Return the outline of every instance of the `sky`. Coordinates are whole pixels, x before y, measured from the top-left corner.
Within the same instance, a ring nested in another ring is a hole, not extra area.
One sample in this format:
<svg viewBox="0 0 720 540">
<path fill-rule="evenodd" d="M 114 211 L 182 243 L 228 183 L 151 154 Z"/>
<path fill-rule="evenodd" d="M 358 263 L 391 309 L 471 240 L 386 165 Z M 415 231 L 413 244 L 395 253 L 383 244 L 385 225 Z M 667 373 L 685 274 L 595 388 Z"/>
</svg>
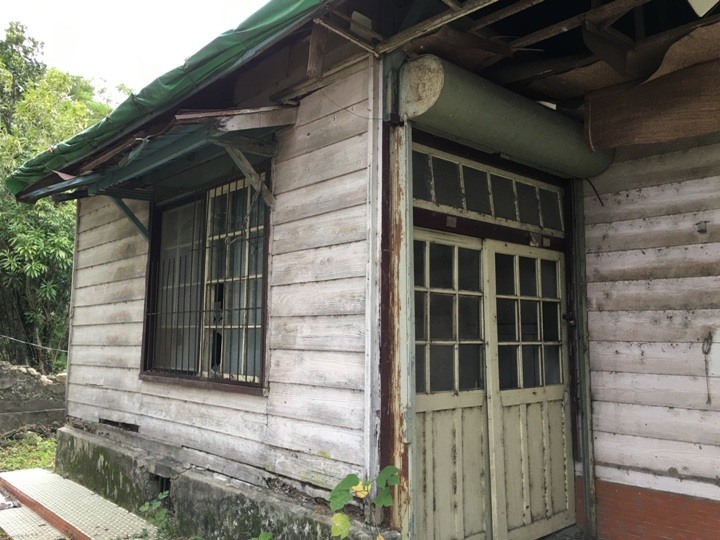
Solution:
<svg viewBox="0 0 720 540">
<path fill-rule="evenodd" d="M 19 21 L 27 27 L 28 35 L 44 42 L 44 62 L 49 66 L 90 79 L 97 85 L 112 89 L 121 82 L 137 92 L 159 76 L 183 63 L 184 59 L 193 54 L 224 31 L 233 29 L 268 0 L 49 0 L 0 0 L 0 36 L 3 37 L 10 21 Z"/>
</svg>

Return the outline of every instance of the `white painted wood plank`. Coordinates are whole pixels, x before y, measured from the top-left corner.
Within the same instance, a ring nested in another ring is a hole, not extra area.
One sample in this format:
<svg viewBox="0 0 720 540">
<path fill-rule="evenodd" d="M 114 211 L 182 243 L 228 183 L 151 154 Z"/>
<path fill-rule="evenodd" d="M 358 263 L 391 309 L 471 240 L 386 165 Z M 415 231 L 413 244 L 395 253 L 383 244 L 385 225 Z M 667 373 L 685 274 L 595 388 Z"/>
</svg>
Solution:
<svg viewBox="0 0 720 540">
<path fill-rule="evenodd" d="M 589 350 L 591 369 L 597 371 L 694 376 L 705 376 L 705 364 L 701 343 L 633 342 L 605 341 L 590 341 Z"/>
<path fill-rule="evenodd" d="M 79 233 L 78 238 L 78 248 L 80 251 L 94 247 L 123 238 L 128 238 L 140 234 L 134 225 L 127 217 L 123 216 L 104 225 L 95 226 Z M 147 225 L 149 211 L 146 208 L 135 214 L 140 221 Z"/>
<path fill-rule="evenodd" d="M 648 472 L 630 470 L 623 468 L 601 465 L 596 465 L 596 478 L 606 481 L 660 491 L 680 494 L 692 497 L 697 497 L 720 501 L 720 489 L 715 480 L 702 481 L 694 479 L 684 479 L 667 477 Z"/>
<path fill-rule="evenodd" d="M 188 387 L 175 384 L 171 378 L 166 382 L 153 382 L 144 380 L 141 388 L 142 393 L 154 396 L 160 395 L 170 399 L 185 401 L 196 407 L 225 407 L 260 414 L 267 414 L 267 397 L 252 395 L 231 391 L 218 391 L 212 388 Z"/>
<path fill-rule="evenodd" d="M 330 281 L 277 286 L 271 289 L 273 308 L 272 317 L 303 316 L 353 315 L 365 313 L 365 294 L 366 284 L 364 278 L 351 278 Z"/>
<path fill-rule="evenodd" d="M 683 343 L 701 342 L 711 332 L 715 332 L 720 326 L 720 310 L 714 309 L 692 310 L 694 311 L 676 310 L 652 311 L 618 311 L 608 312 L 588 311 L 588 323 L 590 340 L 607 341 L 625 341 L 674 342 Z"/>
<path fill-rule="evenodd" d="M 307 384 L 323 388 L 337 388 L 355 390 L 363 390 L 365 368 L 364 357 L 362 353 L 315 351 L 297 351 L 271 350 L 270 368 L 268 376 L 271 383 L 298 383 Z"/>
<path fill-rule="evenodd" d="M 139 369 L 132 367 L 128 368 L 105 366 L 101 367 L 95 366 L 86 366 L 77 364 L 73 365 L 72 376 L 72 382 L 74 385 L 92 388 L 114 390 L 132 393 L 139 393 L 142 384 L 139 378 Z"/>
<path fill-rule="evenodd" d="M 592 396 L 594 401 L 600 401 L 655 406 L 674 407 L 703 410 L 720 410 L 720 378 L 691 377 L 687 376 L 602 372 L 592 372 L 591 377 Z M 707 387 L 708 381 L 710 387 L 711 403 L 707 404 Z"/>
<path fill-rule="evenodd" d="M 82 216 L 93 212 L 107 206 L 114 206 L 110 198 L 102 195 L 100 196 L 96 196 L 80 199 L 78 201 L 78 215 Z"/>
<path fill-rule="evenodd" d="M 368 164 L 367 150 L 368 146 L 368 139 L 367 132 L 335 143 L 311 153 L 298 156 L 282 162 L 276 162 L 273 174 L 274 193 L 279 194 L 321 182 L 325 180 L 342 176 L 366 168 Z"/>
<path fill-rule="evenodd" d="M 119 323 L 142 323 L 144 319 L 144 300 L 133 301 L 91 306 L 79 306 L 75 308 L 73 323 L 78 326 L 91 325 L 109 325 Z"/>
<path fill-rule="evenodd" d="M 103 283 L 86 287 L 76 288 L 74 292 L 74 304 L 76 307 L 85 306 L 92 306 L 139 300 L 145 299 L 145 289 L 146 281 L 144 277 L 140 277 L 133 279 L 129 279 L 118 282 L 110 283 Z"/>
<path fill-rule="evenodd" d="M 352 106 L 367 100 L 369 96 L 368 89 L 368 81 L 371 74 L 367 68 L 363 68 L 309 95 L 301 101 L 295 126 L 300 127 L 317 119 L 330 115 L 347 108 L 354 113 L 367 118 L 371 112 Z"/>
<path fill-rule="evenodd" d="M 711 411 L 617 403 L 603 402 L 595 402 L 593 408 L 593 426 L 595 431 L 667 440 L 720 446 L 720 411 Z"/>
<path fill-rule="evenodd" d="M 432 430 L 433 466 L 433 506 L 435 511 L 434 520 L 434 539 L 450 540 L 459 536 L 456 525 L 456 512 L 461 511 L 457 504 L 456 489 L 457 477 L 460 473 L 457 469 L 457 459 L 453 459 L 459 453 L 456 444 L 454 415 L 457 411 L 453 409 L 432 412 L 430 425 Z"/>
<path fill-rule="evenodd" d="M 523 488 L 523 471 L 528 469 L 522 465 L 526 458 L 526 447 L 527 441 L 524 441 L 521 417 L 521 409 L 524 405 L 515 406 L 502 408 L 502 428 L 504 455 L 505 485 L 506 498 L 505 503 L 506 507 L 508 528 L 510 530 L 521 527 L 525 524 L 525 494 Z"/>
<path fill-rule="evenodd" d="M 266 442 L 273 446 L 303 452 L 310 455 L 315 455 L 329 460 L 340 461 L 362 466 L 363 462 L 363 434 L 361 430 L 356 430 L 341 428 L 321 423 L 291 419 L 270 415 L 268 419 Z"/>
<path fill-rule="evenodd" d="M 275 255 L 284 253 L 334 245 L 340 243 L 346 243 L 359 241 L 367 239 L 366 220 L 367 208 L 364 204 L 296 221 L 275 225 L 273 231 L 273 247 L 272 251 Z"/>
<path fill-rule="evenodd" d="M 147 256 L 143 255 L 139 255 L 128 259 L 77 270 L 75 274 L 75 287 L 77 288 L 103 284 L 141 277 L 145 276 Z"/>
<path fill-rule="evenodd" d="M 530 506 L 529 511 L 532 522 L 547 518 L 545 499 L 549 469 L 545 465 L 545 458 L 549 451 L 543 445 L 543 415 L 548 413 L 542 409 L 548 405 L 545 403 L 534 403 L 526 405 L 527 414 L 525 427 L 527 444 L 527 455 L 529 475 L 529 491 L 528 495 Z"/>
<path fill-rule="evenodd" d="M 355 430 L 361 430 L 363 426 L 363 395 L 360 391 L 332 388 L 324 388 L 299 384 L 288 384 L 274 383 L 271 387 L 268 399 L 268 415 L 315 422 L 321 421 L 328 425 Z"/>
<path fill-rule="evenodd" d="M 93 366 L 108 366 L 124 368 L 133 368 L 139 371 L 141 364 L 141 347 L 139 344 L 134 346 L 94 346 L 74 345 L 70 351 L 70 361 L 72 365 Z"/>
<path fill-rule="evenodd" d="M 272 215 L 273 223 L 277 225 L 292 222 L 306 218 L 313 218 L 329 212 L 366 204 L 368 195 L 368 170 L 363 169 L 341 176 L 289 192 L 276 195 L 276 209 Z M 300 238 L 300 243 L 304 242 Z"/>
<path fill-rule="evenodd" d="M 634 250 L 621 252 L 588 254 L 586 273 L 589 282 L 632 280 L 664 279 L 690 277 L 711 276 L 717 275 L 718 261 L 720 261 L 720 243 L 698 245 L 680 246 L 665 248 L 652 248 L 645 250 Z"/>
<path fill-rule="evenodd" d="M 365 331 L 364 316 L 360 315 L 345 315 L 347 316 L 299 317 L 284 317 L 280 318 L 270 317 L 270 349 L 278 349 L 318 351 L 333 351 L 364 352 L 365 348 L 364 335 Z"/>
<path fill-rule="evenodd" d="M 133 257 L 147 254 L 149 245 L 146 239 L 138 232 L 136 235 L 104 243 L 78 252 L 75 261 L 76 268 L 80 269 L 122 260 Z"/>
<path fill-rule="evenodd" d="M 124 323 L 122 324 L 83 326 L 75 325 L 73 329 L 72 341 L 71 345 L 121 346 L 125 345 L 134 346 L 141 345 L 143 332 L 143 327 L 142 323 Z"/>
<path fill-rule="evenodd" d="M 547 403 L 549 446 L 548 450 L 550 463 L 549 469 L 551 509 L 554 515 L 566 511 L 570 506 L 570 497 L 572 493 L 574 479 L 571 466 L 566 461 L 566 450 L 568 445 L 572 445 L 570 429 L 564 420 L 564 405 L 562 401 L 553 401 Z"/>
<path fill-rule="evenodd" d="M 357 277 L 365 277 L 366 271 L 367 243 L 363 241 L 303 251 L 299 251 L 273 256 L 273 268 L 270 277 L 271 285 L 274 286 L 323 281 Z"/>
<path fill-rule="evenodd" d="M 463 488 L 463 498 L 465 502 L 463 512 L 464 533 L 466 537 L 475 534 L 486 533 L 488 526 L 488 517 L 487 512 L 490 493 L 488 489 L 488 477 L 486 465 L 487 455 L 487 421 L 483 406 L 468 408 L 464 408 L 459 411 L 462 419 L 462 471 L 464 475 Z"/>
<path fill-rule="evenodd" d="M 712 293 L 720 290 L 720 276 L 704 276 L 683 278 L 589 283 L 587 288 L 588 306 L 589 310 L 610 311 L 671 310 L 720 309 L 720 295 Z"/>
<path fill-rule="evenodd" d="M 608 223 L 616 221 L 682 214 L 720 209 L 720 177 L 704 178 L 700 176 L 680 182 L 685 173 L 674 178 L 670 184 L 645 188 L 639 186 L 632 177 L 627 178 L 617 192 L 606 193 L 602 196 L 603 206 L 593 194 L 586 191 L 585 208 L 587 224 Z"/>
<path fill-rule="evenodd" d="M 717 160 L 720 145 L 716 143 L 693 147 L 687 144 L 678 145 L 674 150 L 670 150 L 656 155 L 631 155 L 626 151 L 627 157 L 623 159 L 622 152 L 617 162 L 602 174 L 592 180 L 598 184 L 597 188 L 602 192 L 613 191 L 619 191 L 630 181 L 643 186 L 658 185 L 669 182 L 675 182 L 679 179 L 689 179 L 706 177 L 720 174 L 720 166 Z"/>
<path fill-rule="evenodd" d="M 663 476 L 717 479 L 720 456 L 720 447 L 712 445 L 681 442 L 598 432 L 594 438 L 594 448 L 597 463 L 605 465 L 613 465 L 654 472 Z"/>
<path fill-rule="evenodd" d="M 603 252 L 620 251 L 710 243 L 720 242 L 720 209 L 701 212 L 696 212 L 656 217 L 616 221 L 609 223 L 591 224 L 586 227 L 586 252 Z M 706 222 L 706 232 L 699 232 L 697 223 Z"/>
<path fill-rule="evenodd" d="M 279 150 L 276 160 L 282 162 L 303 154 L 316 151 L 333 144 L 367 132 L 368 128 L 368 113 L 363 116 L 343 109 L 330 115 L 323 117 L 292 130 L 286 130 L 278 134 L 278 145 Z M 367 100 L 357 105 L 357 110 L 368 110 L 368 104 Z"/>
</svg>

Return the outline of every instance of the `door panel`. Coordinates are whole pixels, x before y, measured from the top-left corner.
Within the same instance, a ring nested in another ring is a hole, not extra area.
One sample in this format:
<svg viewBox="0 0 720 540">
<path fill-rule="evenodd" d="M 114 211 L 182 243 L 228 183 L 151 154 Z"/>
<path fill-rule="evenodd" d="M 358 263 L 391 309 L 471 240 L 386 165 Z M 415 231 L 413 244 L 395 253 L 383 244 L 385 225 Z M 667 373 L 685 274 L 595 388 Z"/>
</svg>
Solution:
<svg viewBox="0 0 720 540">
<path fill-rule="evenodd" d="M 552 251 L 417 229 L 415 233 L 416 452 L 417 482 L 416 498 L 418 538 L 452 539 L 479 538 L 537 538 L 574 522 L 573 472 L 570 451 L 567 345 L 562 316 L 564 309 L 562 254 Z"/>
</svg>

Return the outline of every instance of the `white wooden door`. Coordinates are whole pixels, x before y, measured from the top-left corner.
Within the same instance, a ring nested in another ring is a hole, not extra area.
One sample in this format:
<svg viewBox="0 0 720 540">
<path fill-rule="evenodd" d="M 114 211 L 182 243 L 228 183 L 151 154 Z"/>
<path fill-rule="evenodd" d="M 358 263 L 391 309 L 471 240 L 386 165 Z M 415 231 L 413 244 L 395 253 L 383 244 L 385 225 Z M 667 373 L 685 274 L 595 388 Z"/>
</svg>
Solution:
<svg viewBox="0 0 720 540">
<path fill-rule="evenodd" d="M 556 252 L 416 229 L 414 248 L 415 303 L 416 443 L 416 523 L 418 539 L 538 538 L 574 521 L 566 337 L 562 322 L 563 304 L 562 255 Z"/>
</svg>

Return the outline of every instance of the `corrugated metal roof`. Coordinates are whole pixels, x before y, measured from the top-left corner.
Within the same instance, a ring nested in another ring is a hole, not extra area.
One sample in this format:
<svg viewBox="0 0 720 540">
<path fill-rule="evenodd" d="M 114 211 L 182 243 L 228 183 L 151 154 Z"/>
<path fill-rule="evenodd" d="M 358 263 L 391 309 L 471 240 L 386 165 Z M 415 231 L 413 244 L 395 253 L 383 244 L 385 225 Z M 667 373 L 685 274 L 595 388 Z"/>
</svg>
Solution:
<svg viewBox="0 0 720 540">
<path fill-rule="evenodd" d="M 131 133 L 152 119 L 164 113 L 184 99 L 241 66 L 267 47 L 312 18 L 334 0 L 272 0 L 241 24 L 237 29 L 224 33 L 188 59 L 183 65 L 168 72 L 151 83 L 136 95 L 132 95 L 104 119 L 82 132 L 27 161 L 6 179 L 6 184 L 10 192 L 22 199 L 23 191 L 47 176 L 79 162 Z"/>
</svg>

